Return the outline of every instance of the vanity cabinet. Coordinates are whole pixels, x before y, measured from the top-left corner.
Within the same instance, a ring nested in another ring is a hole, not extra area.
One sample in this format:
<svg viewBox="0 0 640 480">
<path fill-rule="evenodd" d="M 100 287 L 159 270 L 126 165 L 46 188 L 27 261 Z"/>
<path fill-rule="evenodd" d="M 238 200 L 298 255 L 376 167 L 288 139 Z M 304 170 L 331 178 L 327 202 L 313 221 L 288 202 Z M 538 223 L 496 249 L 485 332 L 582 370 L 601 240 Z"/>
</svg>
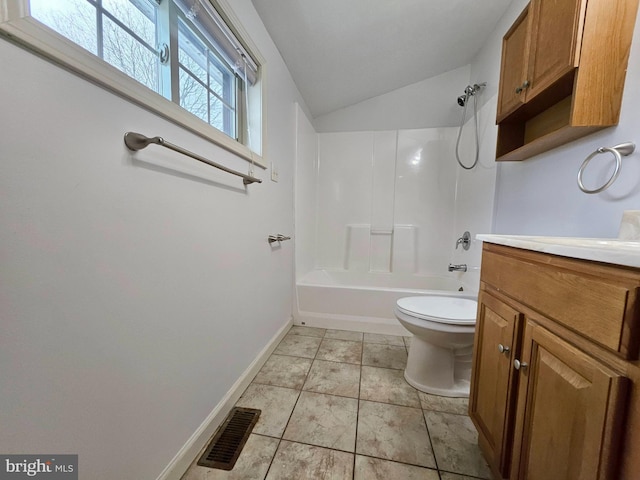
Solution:
<svg viewBox="0 0 640 480">
<path fill-rule="evenodd" d="M 603 128 L 617 124 L 619 117 L 626 70 L 637 10 L 638 0 L 533 0 L 504 36 L 497 113 L 498 135 L 496 160 L 522 160 Z"/>
<path fill-rule="evenodd" d="M 519 381 L 518 400 L 511 479 L 545 479 L 551 477 L 561 479 L 592 479 L 611 480 L 617 477 L 617 454 L 620 441 L 619 432 L 624 412 L 628 379 L 534 322 L 528 320 L 524 330 L 523 347 L 519 362 Z"/>
<path fill-rule="evenodd" d="M 470 397 L 470 414 L 478 428 L 485 452 L 500 472 L 506 472 L 509 466 L 513 427 L 513 410 L 515 406 L 516 375 L 512 374 L 512 358 L 519 353 L 515 349 L 518 345 L 518 334 L 522 324 L 522 314 L 484 291 L 479 294 L 479 306 L 476 326 L 473 377 L 473 387 Z"/>
<path fill-rule="evenodd" d="M 640 314 L 640 269 L 624 267 L 567 258 L 510 247 L 484 243 L 474 352 L 469 413 L 478 430 L 480 446 L 496 479 L 523 480 L 552 479 L 565 480 L 637 480 L 640 464 L 640 365 L 638 358 Z"/>
</svg>

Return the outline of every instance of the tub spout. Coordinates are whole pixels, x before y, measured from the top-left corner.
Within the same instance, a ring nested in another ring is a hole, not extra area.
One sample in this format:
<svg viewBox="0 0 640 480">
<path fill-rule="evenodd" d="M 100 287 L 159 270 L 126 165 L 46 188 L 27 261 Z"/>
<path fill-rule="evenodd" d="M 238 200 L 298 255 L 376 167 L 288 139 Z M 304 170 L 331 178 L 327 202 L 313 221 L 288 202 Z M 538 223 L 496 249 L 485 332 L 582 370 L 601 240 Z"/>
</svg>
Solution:
<svg viewBox="0 0 640 480">
<path fill-rule="evenodd" d="M 466 272 L 467 270 L 467 265 L 465 264 L 449 264 L 448 269 L 449 272 L 458 271 Z"/>
</svg>

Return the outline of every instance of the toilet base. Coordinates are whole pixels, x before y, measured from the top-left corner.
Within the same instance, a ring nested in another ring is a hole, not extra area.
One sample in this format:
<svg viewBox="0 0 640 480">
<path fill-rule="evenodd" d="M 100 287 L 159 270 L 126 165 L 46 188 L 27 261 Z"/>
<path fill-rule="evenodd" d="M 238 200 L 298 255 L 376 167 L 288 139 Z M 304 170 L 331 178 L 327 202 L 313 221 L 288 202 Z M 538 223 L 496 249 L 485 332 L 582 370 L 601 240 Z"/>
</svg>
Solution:
<svg viewBox="0 0 640 480">
<path fill-rule="evenodd" d="M 468 398 L 470 391 L 470 381 L 466 380 L 457 380 L 451 388 L 442 389 L 418 383 L 407 376 L 407 373 L 405 369 L 404 377 L 407 382 L 412 386 L 422 392 L 439 396 L 458 398 Z"/>
<path fill-rule="evenodd" d="M 410 348 L 404 376 L 405 380 L 416 389 L 426 393 L 442 396 L 464 398 L 468 398 L 470 390 L 470 373 L 471 355 L 470 348 L 464 348 L 456 351 L 451 349 L 436 346 L 414 336 Z"/>
</svg>

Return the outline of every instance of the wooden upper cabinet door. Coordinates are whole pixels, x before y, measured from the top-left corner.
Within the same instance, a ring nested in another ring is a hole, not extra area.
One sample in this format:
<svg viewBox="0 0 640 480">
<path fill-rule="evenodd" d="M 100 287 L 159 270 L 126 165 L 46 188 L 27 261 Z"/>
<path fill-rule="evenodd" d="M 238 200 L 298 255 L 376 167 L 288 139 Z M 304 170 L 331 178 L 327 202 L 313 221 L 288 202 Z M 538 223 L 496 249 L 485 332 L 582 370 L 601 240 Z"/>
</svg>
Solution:
<svg viewBox="0 0 640 480">
<path fill-rule="evenodd" d="M 617 478 L 616 469 L 619 451 L 617 441 L 621 436 L 620 430 L 624 412 L 627 384 L 628 380 L 538 325 L 528 322 L 525 327 L 522 356 L 521 361 L 528 365 L 520 367 L 517 415 L 511 480 L 539 480 L 560 479 L 583 480 L 612 480 Z"/>
<path fill-rule="evenodd" d="M 529 26 L 528 6 L 518 18 L 503 38 L 500 80 L 500 86 L 497 113 L 497 122 L 499 122 L 525 102 L 525 96 L 522 86 L 526 78 L 526 56 Z"/>
<path fill-rule="evenodd" d="M 531 37 L 529 49 L 527 75 L 528 86 L 526 92 L 526 98 L 527 102 L 558 80 L 578 66 L 579 62 L 581 41 L 587 0 L 532 0 L 530 6 L 531 26 Z"/>
<path fill-rule="evenodd" d="M 471 382 L 470 407 L 470 415 L 478 429 L 484 449 L 493 468 L 505 476 L 508 462 L 509 442 L 508 433 L 512 431 L 510 420 L 513 416 L 514 398 L 515 393 L 511 367 L 519 322 L 520 313 L 483 291 L 478 299 L 480 304 L 475 336 L 473 374 Z"/>
</svg>

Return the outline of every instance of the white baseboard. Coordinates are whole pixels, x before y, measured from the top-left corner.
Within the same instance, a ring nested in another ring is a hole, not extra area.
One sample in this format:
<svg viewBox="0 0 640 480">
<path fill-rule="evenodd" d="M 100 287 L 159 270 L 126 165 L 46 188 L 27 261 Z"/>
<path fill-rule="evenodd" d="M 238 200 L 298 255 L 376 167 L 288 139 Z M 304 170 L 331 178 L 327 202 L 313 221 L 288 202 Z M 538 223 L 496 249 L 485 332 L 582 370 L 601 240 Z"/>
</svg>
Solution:
<svg viewBox="0 0 640 480">
<path fill-rule="evenodd" d="M 296 312 L 293 324 L 322 328 L 348 330 L 369 333 L 410 336 L 413 335 L 401 325 L 397 319 L 391 319 L 372 317 L 365 317 L 334 314 L 320 314 L 309 312 Z"/>
<path fill-rule="evenodd" d="M 291 317 L 274 336 L 248 367 L 198 428 L 161 473 L 156 480 L 178 480 L 182 477 L 196 457 L 209 441 L 219 426 L 224 420 L 237 401 L 278 345 L 293 323 L 293 319 Z"/>
</svg>

